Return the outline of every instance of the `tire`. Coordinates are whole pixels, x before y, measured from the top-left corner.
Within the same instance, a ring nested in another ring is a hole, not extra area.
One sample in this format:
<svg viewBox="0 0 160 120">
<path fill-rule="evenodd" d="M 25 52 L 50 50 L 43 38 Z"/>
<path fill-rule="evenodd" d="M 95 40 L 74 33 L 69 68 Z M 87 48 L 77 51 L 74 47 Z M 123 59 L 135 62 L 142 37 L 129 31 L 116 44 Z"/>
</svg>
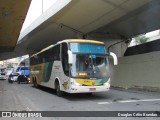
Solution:
<svg viewBox="0 0 160 120">
<path fill-rule="evenodd" d="M 20 82 L 24 81 L 21 79 L 24 79 L 24 75 L 19 75 L 17 79 L 17 83 L 20 84 Z"/>
<path fill-rule="evenodd" d="M 60 90 L 60 86 L 59 82 L 56 82 L 56 92 L 57 96 L 62 97 L 63 96 L 63 92 Z"/>
<path fill-rule="evenodd" d="M 20 84 L 20 81 L 18 79 L 17 83 Z"/>
<path fill-rule="evenodd" d="M 38 88 L 38 85 L 36 79 L 33 78 L 33 86 L 36 88 Z"/>
<path fill-rule="evenodd" d="M 12 80 L 8 80 L 9 83 L 13 83 L 13 81 Z"/>
</svg>

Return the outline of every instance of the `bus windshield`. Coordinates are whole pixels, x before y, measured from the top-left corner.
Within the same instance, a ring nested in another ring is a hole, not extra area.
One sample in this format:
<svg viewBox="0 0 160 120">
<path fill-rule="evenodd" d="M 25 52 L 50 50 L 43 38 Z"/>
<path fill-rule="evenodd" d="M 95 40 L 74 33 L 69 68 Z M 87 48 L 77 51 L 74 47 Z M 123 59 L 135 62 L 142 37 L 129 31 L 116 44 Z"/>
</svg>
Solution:
<svg viewBox="0 0 160 120">
<path fill-rule="evenodd" d="M 92 53 L 101 54 L 107 54 L 105 46 L 102 44 L 98 44 L 84 43 L 70 43 L 70 48 L 73 53 L 87 53 L 94 54 Z"/>
<path fill-rule="evenodd" d="M 108 61 L 106 57 L 106 56 L 99 55 L 81 54 L 73 54 L 74 59 L 73 63 L 71 67 L 71 74 L 73 77 L 84 78 L 103 78 L 107 76 L 109 67 L 108 65 Z"/>
<path fill-rule="evenodd" d="M 108 57 L 107 59 L 106 54 L 107 54 L 105 46 L 100 44 L 81 43 L 71 43 L 70 46 L 71 50 L 73 53 L 73 63 L 71 67 L 71 75 L 72 77 L 83 78 L 100 78 L 98 79 L 109 77 L 109 70 Z"/>
</svg>

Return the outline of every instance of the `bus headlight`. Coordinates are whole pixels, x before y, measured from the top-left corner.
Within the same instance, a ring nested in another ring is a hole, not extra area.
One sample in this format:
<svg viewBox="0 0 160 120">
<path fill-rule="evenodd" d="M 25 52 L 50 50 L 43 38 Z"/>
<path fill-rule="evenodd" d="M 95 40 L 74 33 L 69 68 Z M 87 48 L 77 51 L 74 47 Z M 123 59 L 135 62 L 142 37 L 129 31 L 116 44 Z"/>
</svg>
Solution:
<svg viewBox="0 0 160 120">
<path fill-rule="evenodd" d="M 106 85 L 110 85 L 111 79 L 110 81 L 110 77 L 107 82 L 103 84 Z"/>
<path fill-rule="evenodd" d="M 107 82 L 109 85 L 111 82 L 110 77 Z"/>
</svg>

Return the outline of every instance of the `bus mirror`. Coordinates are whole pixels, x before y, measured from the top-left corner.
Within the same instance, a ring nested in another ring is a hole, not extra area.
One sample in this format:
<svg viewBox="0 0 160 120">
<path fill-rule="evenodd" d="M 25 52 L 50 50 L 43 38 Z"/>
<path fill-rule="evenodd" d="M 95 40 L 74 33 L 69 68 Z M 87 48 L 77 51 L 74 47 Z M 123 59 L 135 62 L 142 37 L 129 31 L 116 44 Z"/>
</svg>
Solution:
<svg viewBox="0 0 160 120">
<path fill-rule="evenodd" d="M 68 52 L 68 63 L 71 64 L 73 63 L 73 55 L 71 51 L 69 49 Z"/>
<path fill-rule="evenodd" d="M 118 59 L 115 53 L 111 52 L 110 51 L 110 56 L 112 56 L 114 61 L 114 65 L 118 65 Z"/>
</svg>

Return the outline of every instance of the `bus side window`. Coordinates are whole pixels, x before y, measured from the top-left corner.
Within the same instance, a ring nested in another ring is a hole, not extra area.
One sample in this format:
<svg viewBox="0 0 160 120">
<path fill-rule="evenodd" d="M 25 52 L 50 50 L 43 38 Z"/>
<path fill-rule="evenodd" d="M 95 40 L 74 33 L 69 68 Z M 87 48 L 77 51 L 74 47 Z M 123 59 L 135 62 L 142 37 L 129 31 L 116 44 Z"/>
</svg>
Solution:
<svg viewBox="0 0 160 120">
<path fill-rule="evenodd" d="M 39 55 L 35 55 L 34 58 L 35 56 L 35 62 L 38 64 L 40 64 L 40 59 Z"/>
<path fill-rule="evenodd" d="M 58 45 L 54 47 L 49 50 L 50 51 L 48 55 L 50 57 L 48 58 L 49 60 L 50 61 L 60 60 L 60 45 Z"/>
<path fill-rule="evenodd" d="M 30 65 L 34 65 L 35 64 L 35 60 L 34 59 L 36 58 L 32 57 L 30 59 Z"/>
<path fill-rule="evenodd" d="M 66 43 L 62 43 L 62 45 L 61 50 L 62 48 L 61 53 L 62 57 L 61 55 L 62 60 L 62 64 L 63 70 L 65 74 L 65 75 L 69 76 L 69 70 L 68 57 L 68 52 L 67 54 L 68 50 L 68 47 Z"/>
</svg>

